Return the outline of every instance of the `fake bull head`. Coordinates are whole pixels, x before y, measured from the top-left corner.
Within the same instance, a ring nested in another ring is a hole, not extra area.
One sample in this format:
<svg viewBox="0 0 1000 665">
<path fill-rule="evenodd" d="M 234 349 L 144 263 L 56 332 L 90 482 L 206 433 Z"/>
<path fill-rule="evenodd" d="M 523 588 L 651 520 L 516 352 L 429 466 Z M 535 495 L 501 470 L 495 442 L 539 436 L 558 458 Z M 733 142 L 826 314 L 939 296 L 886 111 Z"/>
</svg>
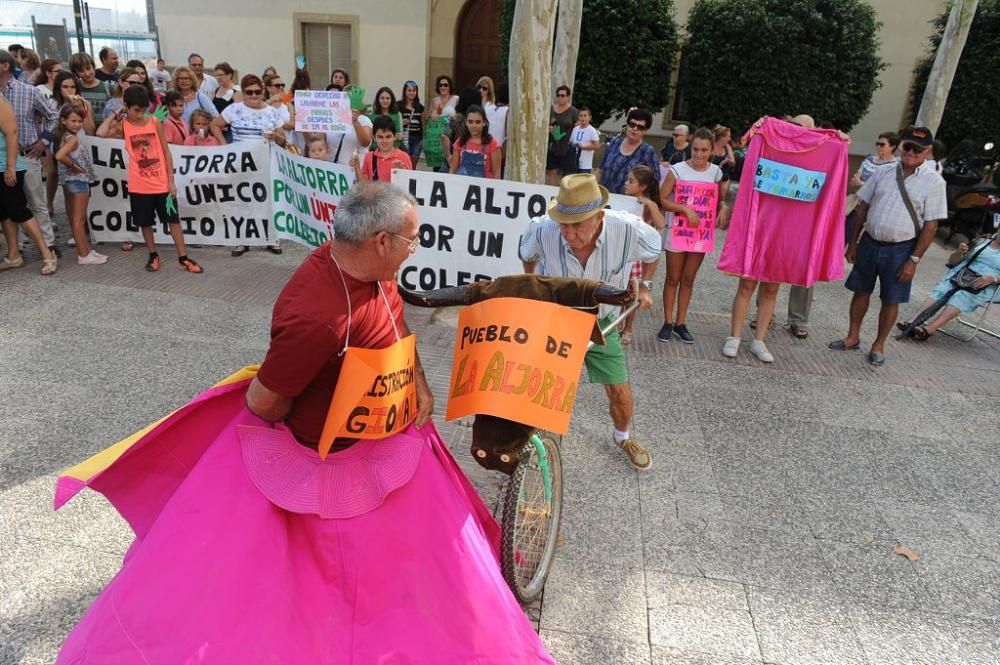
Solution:
<svg viewBox="0 0 1000 665">
<path fill-rule="evenodd" d="M 424 292 L 416 292 L 398 288 L 404 302 L 421 307 L 463 306 L 498 297 L 514 297 L 550 302 L 570 307 L 595 310 L 600 304 L 617 305 L 628 305 L 637 298 L 634 290 L 619 290 L 594 280 L 526 275 L 502 276 L 491 281 L 482 281 L 467 285 Z M 511 474 L 517 466 L 521 452 L 535 428 L 524 424 L 490 415 L 477 414 L 473 424 L 472 453 L 477 462 L 485 468 Z M 604 345 L 604 336 L 596 322 L 590 338 L 594 343 Z"/>
</svg>

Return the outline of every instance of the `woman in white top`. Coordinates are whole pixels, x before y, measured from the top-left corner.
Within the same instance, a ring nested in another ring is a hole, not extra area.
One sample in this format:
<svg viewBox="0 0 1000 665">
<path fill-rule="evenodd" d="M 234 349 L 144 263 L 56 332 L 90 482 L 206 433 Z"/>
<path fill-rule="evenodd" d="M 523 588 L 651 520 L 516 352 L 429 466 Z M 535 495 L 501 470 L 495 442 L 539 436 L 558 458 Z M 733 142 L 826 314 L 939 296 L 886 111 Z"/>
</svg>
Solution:
<svg viewBox="0 0 1000 665">
<path fill-rule="evenodd" d="M 663 293 L 664 323 L 657 337 L 659 341 L 668 342 L 673 334 L 685 343 L 693 343 L 693 338 L 686 326 L 686 316 L 693 292 L 693 286 L 696 275 L 705 257 L 705 253 L 688 251 L 673 247 L 673 226 L 686 225 L 693 228 L 702 224 L 696 211 L 675 201 L 675 186 L 677 182 L 691 182 L 718 183 L 718 191 L 716 215 L 718 229 L 725 229 L 728 225 L 729 210 L 725 203 L 729 188 L 728 178 L 720 167 L 712 162 L 713 155 L 716 151 L 715 134 L 707 128 L 699 128 L 694 132 L 691 144 L 691 158 L 672 165 L 660 190 L 660 196 L 664 209 L 670 213 L 664 231 L 663 246 L 667 254 L 667 273 Z M 676 318 L 673 317 L 676 302 Z"/>
<path fill-rule="evenodd" d="M 228 128 L 231 132 L 232 142 L 272 140 L 279 145 L 284 146 L 286 142 L 281 115 L 276 109 L 268 104 L 265 97 L 264 82 L 256 74 L 246 74 L 241 81 L 241 88 L 245 97 L 244 101 L 232 104 L 226 107 L 222 114 L 212 120 L 211 131 L 220 145 L 225 144 L 224 131 Z M 231 256 L 238 257 L 249 251 L 245 245 L 238 245 L 231 252 Z M 272 253 L 281 254 L 280 244 L 276 240 L 274 244 L 267 247 Z"/>
<path fill-rule="evenodd" d="M 213 103 L 220 114 L 230 105 L 234 103 L 238 103 L 243 101 L 243 95 L 240 86 L 235 83 L 234 78 L 235 72 L 228 62 L 219 62 L 214 69 L 214 75 L 218 83 L 213 99 Z"/>
<path fill-rule="evenodd" d="M 436 95 L 427 106 L 427 112 L 431 118 L 436 119 L 443 115 L 446 108 L 450 108 L 454 111 L 460 98 L 456 93 L 453 81 L 448 75 L 443 75 L 438 77 L 435 86 Z"/>
</svg>

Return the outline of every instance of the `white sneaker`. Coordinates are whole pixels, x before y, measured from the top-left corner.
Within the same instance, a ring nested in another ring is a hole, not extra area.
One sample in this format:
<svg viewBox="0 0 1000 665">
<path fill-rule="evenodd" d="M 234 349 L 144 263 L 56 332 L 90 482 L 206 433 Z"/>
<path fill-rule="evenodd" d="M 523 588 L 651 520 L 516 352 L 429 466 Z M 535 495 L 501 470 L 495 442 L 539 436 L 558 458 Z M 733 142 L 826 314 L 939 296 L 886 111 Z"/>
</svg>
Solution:
<svg viewBox="0 0 1000 665">
<path fill-rule="evenodd" d="M 737 357 L 739 348 L 742 340 L 738 337 L 733 337 L 731 336 L 726 338 L 726 340 L 722 349 L 722 353 L 725 357 L 732 358 Z"/>
<path fill-rule="evenodd" d="M 78 257 L 77 261 L 79 265 L 99 265 L 107 262 L 107 257 L 92 250 L 87 256 L 82 257 Z"/>
<path fill-rule="evenodd" d="M 751 343 L 749 348 L 751 353 L 756 356 L 759 360 L 766 363 L 770 363 L 774 362 L 774 357 L 768 350 L 764 342 L 759 340 L 753 340 Z"/>
<path fill-rule="evenodd" d="M 69 240 L 68 238 L 67 245 L 70 247 L 75 247 L 76 245 L 75 239 L 71 238 Z"/>
</svg>

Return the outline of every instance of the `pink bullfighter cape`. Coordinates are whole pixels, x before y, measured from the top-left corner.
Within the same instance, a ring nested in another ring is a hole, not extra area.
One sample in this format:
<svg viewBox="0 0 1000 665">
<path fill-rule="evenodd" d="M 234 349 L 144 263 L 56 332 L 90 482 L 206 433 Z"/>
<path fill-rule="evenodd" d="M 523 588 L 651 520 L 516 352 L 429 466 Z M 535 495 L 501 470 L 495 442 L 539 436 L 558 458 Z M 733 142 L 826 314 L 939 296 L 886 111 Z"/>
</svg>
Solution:
<svg viewBox="0 0 1000 665">
<path fill-rule="evenodd" d="M 65 641 L 57 664 L 131 665 L 288 664 L 331 665 L 475 663 L 481 665 L 554 663 L 503 580 L 498 563 L 499 527 L 430 424 L 378 441 L 364 441 L 321 461 L 315 451 L 299 445 L 286 429 L 262 421 L 244 407 L 244 395 L 256 368 L 248 368 L 223 381 L 169 416 L 66 472 L 58 481 L 55 502 L 57 509 L 85 486 L 103 493 L 132 527 L 136 536 L 121 568 Z"/>
<path fill-rule="evenodd" d="M 717 269 L 730 274 L 755 280 L 810 286 L 819 281 L 841 280 L 844 273 L 844 224 L 847 176 L 848 172 L 847 145 L 836 130 L 809 129 L 769 117 L 754 125 L 745 137 L 750 143 L 724 248 Z M 768 176 L 760 160 L 809 171 L 825 173 L 826 177 L 816 201 L 800 200 L 771 193 L 754 188 L 759 178 Z"/>
</svg>

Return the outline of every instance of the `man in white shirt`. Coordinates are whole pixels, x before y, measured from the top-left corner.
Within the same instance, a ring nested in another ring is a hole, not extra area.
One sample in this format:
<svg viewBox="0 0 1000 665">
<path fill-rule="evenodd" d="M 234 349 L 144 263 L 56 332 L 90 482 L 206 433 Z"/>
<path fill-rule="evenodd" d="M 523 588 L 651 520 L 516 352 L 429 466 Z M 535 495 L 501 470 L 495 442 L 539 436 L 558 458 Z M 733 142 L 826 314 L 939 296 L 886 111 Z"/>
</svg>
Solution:
<svg viewBox="0 0 1000 665">
<path fill-rule="evenodd" d="M 150 73 L 149 77 L 153 85 L 155 91 L 160 92 L 165 92 L 169 87 L 171 80 L 171 76 L 169 72 L 166 68 L 164 59 L 158 59 L 156 68 Z"/>
<path fill-rule="evenodd" d="M 196 80 L 195 84 L 199 91 L 207 95 L 210 99 L 214 98 L 218 83 L 214 76 L 205 76 L 204 71 L 204 59 L 198 53 L 193 53 L 188 56 L 188 65 L 195 75 Z"/>
<path fill-rule="evenodd" d="M 844 286 L 854 292 L 850 307 L 850 325 L 847 337 L 830 343 L 830 349 L 841 350 L 857 349 L 860 343 L 860 330 L 877 280 L 880 285 L 881 304 L 877 336 L 868 355 L 869 363 L 876 367 L 885 364 L 884 345 L 897 318 L 899 304 L 908 303 L 912 281 L 918 263 L 933 240 L 938 222 L 947 218 L 946 186 L 943 179 L 927 162 L 934 136 L 926 127 L 910 127 L 902 132 L 900 147 L 900 159 L 896 166 L 876 169 L 857 193 L 860 200 L 845 258 L 855 265 Z M 898 182 L 900 175 L 913 210 L 912 216 L 902 195 Z"/>
<path fill-rule="evenodd" d="M 652 303 L 650 292 L 662 244 L 659 232 L 631 213 L 604 210 L 609 198 L 608 190 L 600 185 L 592 174 L 575 174 L 562 178 L 557 199 L 549 207 L 548 215 L 533 220 L 522 236 L 519 245 L 519 254 L 526 272 L 550 276 L 581 278 L 599 280 L 617 288 L 627 288 L 633 263 L 643 262 L 643 277 L 639 286 L 640 309 L 648 308 Z M 613 330 L 606 337 L 606 346 L 596 346 L 586 353 L 585 362 L 591 382 L 603 384 L 609 399 L 614 441 L 625 453 L 633 465 L 640 469 L 648 469 L 652 462 L 651 454 L 629 434 L 634 405 L 625 355 L 617 331 Z M 602 305 L 599 313 L 602 328 L 607 327 L 618 315 L 618 307 Z"/>
</svg>

